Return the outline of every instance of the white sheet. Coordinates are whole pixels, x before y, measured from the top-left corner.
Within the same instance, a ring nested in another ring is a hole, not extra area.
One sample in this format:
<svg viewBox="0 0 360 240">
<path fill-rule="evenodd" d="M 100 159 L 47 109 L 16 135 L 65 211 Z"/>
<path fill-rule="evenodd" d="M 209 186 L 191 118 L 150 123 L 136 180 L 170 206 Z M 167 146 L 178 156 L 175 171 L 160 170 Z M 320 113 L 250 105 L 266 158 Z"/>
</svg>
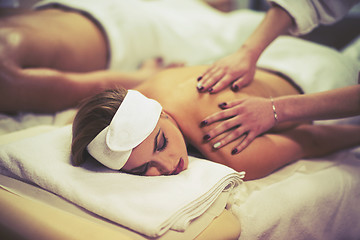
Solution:
<svg viewBox="0 0 360 240">
<path fill-rule="evenodd" d="M 2 174 L 19 178 L 25 181 L 34 183 L 71 201 L 101 216 L 146 235 L 152 237 L 160 236 L 170 229 L 184 231 L 193 220 L 201 215 L 210 207 L 223 191 L 231 191 L 241 183 L 242 175 L 228 167 L 205 160 L 190 158 L 189 166 L 187 170 L 175 176 L 143 177 L 122 173 L 108 169 L 95 161 L 89 161 L 81 167 L 75 167 L 70 164 L 71 125 L 50 132 L 5 145 L 0 146 L 0 170 Z"/>
<path fill-rule="evenodd" d="M 263 179 L 245 182 L 244 186 L 248 190 L 240 193 L 244 196 L 235 196 L 236 202 L 231 209 L 241 218 L 242 232 L 240 239 L 292 239 L 296 240 L 307 239 L 323 239 L 332 240 L 345 239 L 352 240 L 359 239 L 360 233 L 360 210 L 359 206 L 360 200 L 360 146 L 351 151 L 345 151 L 331 156 L 318 159 L 302 160 L 295 163 Z"/>
<path fill-rule="evenodd" d="M 353 59 L 331 48 L 292 37 L 284 36 L 275 40 L 264 52 L 261 56 L 258 62 L 258 66 L 273 71 L 280 72 L 289 77 L 306 93 L 311 93 L 325 91 L 333 89 L 357 84 L 358 74 L 360 70 L 360 64 Z"/>
</svg>

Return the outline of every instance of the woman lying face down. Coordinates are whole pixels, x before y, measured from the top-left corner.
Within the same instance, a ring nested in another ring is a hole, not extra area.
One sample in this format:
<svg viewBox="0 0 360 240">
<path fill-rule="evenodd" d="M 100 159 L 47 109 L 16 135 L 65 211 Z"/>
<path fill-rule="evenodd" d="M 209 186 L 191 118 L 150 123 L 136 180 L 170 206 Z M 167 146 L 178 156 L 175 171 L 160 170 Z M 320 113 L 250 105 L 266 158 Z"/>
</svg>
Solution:
<svg viewBox="0 0 360 240">
<path fill-rule="evenodd" d="M 286 80 L 274 74 L 260 70 L 256 71 L 254 81 L 248 86 L 235 93 L 230 89 L 226 89 L 216 94 L 199 94 L 196 88 L 196 76 L 204 70 L 203 65 L 194 67 L 180 68 L 166 70 L 139 86 L 136 91 L 122 89 L 104 92 L 87 100 L 80 108 L 74 122 L 73 129 L 72 155 L 74 165 L 79 165 L 91 156 L 109 168 L 142 175 L 164 175 L 175 174 L 187 168 L 188 161 L 185 141 L 197 149 L 207 159 L 230 167 L 238 171 L 246 171 L 246 179 L 254 179 L 263 177 L 284 166 L 299 159 L 317 157 L 350 147 L 355 146 L 360 143 L 360 126 L 342 126 L 336 125 L 328 126 L 313 125 L 306 123 L 288 125 L 284 127 L 279 126 L 258 137 L 245 149 L 239 153 L 232 154 L 232 151 L 245 136 L 240 136 L 237 140 L 217 150 L 216 143 L 226 136 L 226 132 L 218 136 L 205 136 L 213 125 L 200 126 L 201 120 L 219 110 L 218 105 L 231 100 L 245 98 L 249 96 L 265 97 L 298 94 L 297 90 Z M 222 124 L 219 120 L 215 125 Z"/>
<path fill-rule="evenodd" d="M 188 157 L 184 139 L 174 120 L 163 111 L 161 105 L 156 101 L 146 97 L 137 91 L 122 89 L 118 89 L 105 91 L 95 96 L 81 107 L 77 116 L 74 122 L 73 133 L 74 138 L 72 150 L 73 156 L 72 160 L 75 165 L 78 165 L 85 161 L 87 151 L 91 156 L 104 165 L 112 169 L 138 175 L 150 176 L 169 175 L 175 175 L 186 169 L 188 165 Z"/>
</svg>

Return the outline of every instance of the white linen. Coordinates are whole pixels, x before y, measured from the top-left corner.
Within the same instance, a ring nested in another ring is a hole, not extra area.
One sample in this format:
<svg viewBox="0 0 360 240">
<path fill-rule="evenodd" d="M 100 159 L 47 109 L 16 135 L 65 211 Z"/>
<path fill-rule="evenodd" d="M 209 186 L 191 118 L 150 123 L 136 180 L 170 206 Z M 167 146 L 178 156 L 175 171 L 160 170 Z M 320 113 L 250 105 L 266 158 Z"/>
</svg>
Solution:
<svg viewBox="0 0 360 240">
<path fill-rule="evenodd" d="M 242 232 L 239 240 L 254 239 L 264 240 L 279 239 L 305 240 L 316 239 L 339 240 L 337 239 L 358 240 L 360 235 L 360 208 L 358 207 L 360 200 L 360 146 L 352 149 L 347 149 L 331 155 L 314 159 L 300 160 L 285 167 L 264 178 L 251 181 L 245 181 L 239 189 L 234 194 L 231 210 L 241 220 Z M 360 125 L 360 115 L 350 118 L 318 121 L 314 124 L 347 124 Z"/>
<path fill-rule="evenodd" d="M 357 84 L 358 75 L 360 70 L 360 63 L 354 59 L 331 48 L 307 41 L 288 36 L 283 36 L 275 40 L 263 53 L 259 59 L 257 66 L 262 68 L 281 73 L 289 77 L 306 93 L 314 93 Z"/>
<path fill-rule="evenodd" d="M 328 25 L 332 24 L 344 17 L 349 11 L 356 3 L 360 2 L 359 0 L 268 0 L 268 2 L 279 5 L 287 11 L 292 17 L 296 25 L 290 28 L 290 32 L 295 35 L 302 35 L 308 33 L 321 24 Z"/>
<path fill-rule="evenodd" d="M 360 210 L 359 206 L 360 198 L 360 146 L 351 151 L 347 150 L 333 155 L 317 159 L 301 160 L 282 169 L 265 178 L 257 180 L 244 182 L 242 192 L 236 192 L 235 201 L 231 209 L 240 219 L 242 228 L 241 239 L 287 239 L 298 240 L 319 239 L 336 240 L 340 239 L 355 240 L 359 239 L 360 233 Z"/>
<path fill-rule="evenodd" d="M 230 191 L 241 184 L 242 175 L 225 166 L 205 160 L 190 158 L 188 170 L 174 176 L 144 177 L 122 173 L 108 169 L 95 161 L 89 161 L 81 167 L 75 167 L 70 164 L 71 125 L 43 134 L 0 146 L 1 174 L 21 179 L 38 185 L 43 188 L 55 193 L 103 217 L 151 237 L 161 236 L 170 228 L 179 231 L 184 231 L 191 221 L 205 212 L 223 191 Z"/>
</svg>

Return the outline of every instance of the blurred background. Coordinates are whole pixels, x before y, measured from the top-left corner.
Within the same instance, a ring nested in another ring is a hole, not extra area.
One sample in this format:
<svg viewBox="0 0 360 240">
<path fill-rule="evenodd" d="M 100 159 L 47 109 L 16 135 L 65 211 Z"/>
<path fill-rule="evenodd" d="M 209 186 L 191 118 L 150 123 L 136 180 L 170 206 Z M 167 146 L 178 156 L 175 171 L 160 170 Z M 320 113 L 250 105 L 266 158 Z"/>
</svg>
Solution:
<svg viewBox="0 0 360 240">
<path fill-rule="evenodd" d="M 310 33 L 301 37 L 305 39 L 323 44 L 333 47 L 337 49 L 342 49 L 354 39 L 360 36 L 360 3 L 355 6 L 352 9 L 344 19 L 337 23 L 330 26 L 321 26 Z M 225 12 L 236 11 L 234 10 L 246 8 L 261 11 L 266 11 L 269 7 L 268 3 L 264 0 L 203 0 L 213 7 Z M 0 0 L 0 16 L 5 16 L 21 9 L 29 9 L 35 3 L 40 0 Z"/>
</svg>

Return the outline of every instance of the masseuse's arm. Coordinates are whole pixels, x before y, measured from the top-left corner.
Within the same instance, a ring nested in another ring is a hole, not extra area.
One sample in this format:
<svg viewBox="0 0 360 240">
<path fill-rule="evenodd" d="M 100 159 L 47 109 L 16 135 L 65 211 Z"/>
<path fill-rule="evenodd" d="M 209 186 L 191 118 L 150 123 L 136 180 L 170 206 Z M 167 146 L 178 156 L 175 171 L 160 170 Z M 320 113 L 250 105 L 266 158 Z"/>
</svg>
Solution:
<svg viewBox="0 0 360 240">
<path fill-rule="evenodd" d="M 207 153 L 206 157 L 214 161 L 228 166 L 238 171 L 246 171 L 245 179 L 248 180 L 261 178 L 288 164 L 300 159 L 309 158 L 314 158 L 330 154 L 343 149 L 360 145 L 360 126 L 356 125 L 321 125 L 301 124 L 295 128 L 273 134 L 269 133 L 257 137 L 248 147 L 238 154 L 231 156 L 231 151 L 240 140 L 232 143 L 219 150 L 214 151 L 208 143 L 201 143 L 198 147 L 202 152 Z M 218 139 L 218 137 L 210 141 L 213 145 Z"/>
<path fill-rule="evenodd" d="M 204 72 L 198 79 L 198 85 L 197 87 L 200 92 L 207 92 L 216 93 L 228 86 L 232 83 L 232 89 L 236 91 L 251 82 L 254 76 L 257 61 L 264 49 L 276 38 L 292 25 L 292 19 L 286 11 L 276 5 L 274 5 L 267 13 L 264 19 L 258 27 L 241 47 L 238 51 L 217 61 Z"/>
<path fill-rule="evenodd" d="M 46 68 L 31 68 L 18 70 L 16 81 L 11 81 L 3 82 L 0 92 L 0 99 L 4 100 L 0 102 L 0 111 L 5 112 L 31 111 L 36 112 L 55 112 L 76 106 L 81 100 L 107 88 L 114 87 L 118 84 L 129 83 L 133 80 L 136 84 L 140 79 L 137 73 L 123 73 L 100 71 L 88 73 L 69 73 Z"/>
<path fill-rule="evenodd" d="M 208 132 L 208 136 L 214 137 L 236 126 L 241 126 L 230 131 L 228 135 L 219 141 L 215 147 L 220 148 L 237 139 L 245 133 L 246 137 L 235 149 L 234 152 L 238 153 L 248 146 L 257 136 L 267 131 L 279 123 L 290 121 L 296 121 L 317 120 L 332 119 L 360 115 L 360 85 L 356 85 L 347 87 L 319 93 L 300 95 L 292 95 L 275 98 L 273 100 L 264 98 L 252 97 L 227 103 L 223 103 L 221 107 L 223 110 L 203 120 L 208 125 L 220 120 L 225 120 L 221 124 Z"/>
</svg>

